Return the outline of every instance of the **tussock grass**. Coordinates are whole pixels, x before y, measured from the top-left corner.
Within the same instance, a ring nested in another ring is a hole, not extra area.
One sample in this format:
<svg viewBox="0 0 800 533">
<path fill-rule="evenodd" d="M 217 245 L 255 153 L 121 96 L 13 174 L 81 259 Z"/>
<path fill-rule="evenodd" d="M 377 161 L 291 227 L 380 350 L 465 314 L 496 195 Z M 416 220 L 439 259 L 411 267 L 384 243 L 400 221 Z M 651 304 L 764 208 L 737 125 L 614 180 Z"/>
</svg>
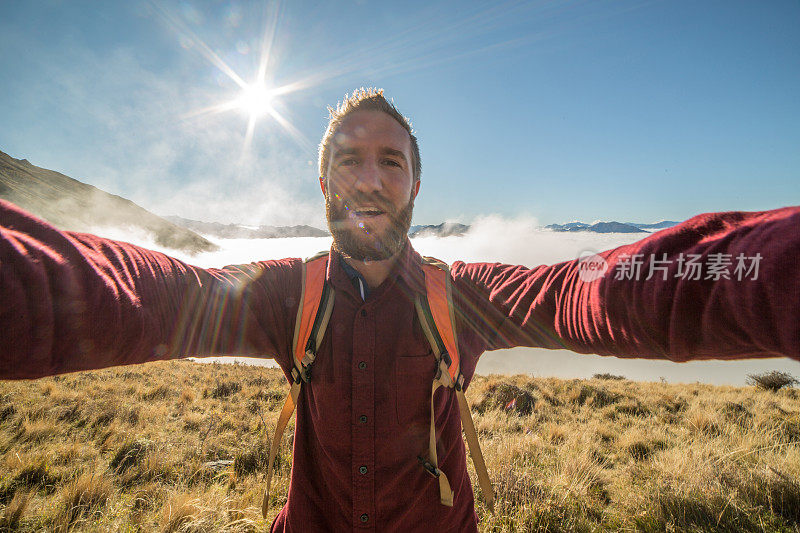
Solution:
<svg viewBox="0 0 800 533">
<path fill-rule="evenodd" d="M 112 497 L 114 490 L 112 482 L 103 474 L 90 473 L 92 474 L 83 474 L 66 484 L 60 492 L 53 523 L 55 532 L 65 532 L 75 529 L 78 524 L 101 520 L 103 508 Z"/>
<path fill-rule="evenodd" d="M 775 392 L 785 387 L 792 387 L 793 385 L 800 384 L 800 381 L 793 376 L 785 372 L 775 371 L 761 374 L 750 374 L 746 380 L 748 384 L 767 390 Z"/>
<path fill-rule="evenodd" d="M 13 531 L 18 529 L 22 518 L 26 511 L 32 495 L 29 492 L 19 491 L 14 494 L 13 498 L 4 509 L 2 515 L 0 515 L 0 531 Z"/>
<path fill-rule="evenodd" d="M 634 382 L 600 374 L 589 380 L 563 380 L 522 376 L 476 376 L 467 392 L 496 494 L 496 514 L 490 515 L 480 499 L 475 499 L 482 532 L 541 531 L 759 531 L 800 532 L 800 401 L 796 390 L 784 388 L 774 392 L 751 387 L 738 388 Z M 264 532 L 286 499 L 291 465 L 292 422 L 277 458 L 269 520 L 259 517 L 270 438 L 287 390 L 282 374 L 278 369 L 174 361 L 24 382 L 0 382 L 0 531 L 91 531 Z M 476 497 L 480 497 L 472 463 L 468 462 Z"/>
</svg>

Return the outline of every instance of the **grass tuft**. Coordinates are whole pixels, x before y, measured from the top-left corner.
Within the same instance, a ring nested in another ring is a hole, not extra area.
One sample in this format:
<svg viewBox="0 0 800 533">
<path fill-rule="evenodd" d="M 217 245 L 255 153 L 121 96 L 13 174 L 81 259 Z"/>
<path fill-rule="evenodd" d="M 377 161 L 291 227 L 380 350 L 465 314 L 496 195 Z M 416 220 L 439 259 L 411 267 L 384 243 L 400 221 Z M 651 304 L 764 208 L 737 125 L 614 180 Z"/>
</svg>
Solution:
<svg viewBox="0 0 800 533">
<path fill-rule="evenodd" d="M 512 384 L 504 383 L 495 383 L 488 386 L 481 401 L 475 407 L 476 411 L 483 413 L 491 409 L 496 409 L 514 412 L 523 415 L 528 415 L 533 411 L 536 401 L 534 397 L 530 392 Z"/>
<path fill-rule="evenodd" d="M 748 383 L 761 389 L 773 392 L 776 392 L 786 387 L 791 387 L 800 383 L 798 380 L 788 373 L 779 371 L 772 371 L 767 373 L 757 374 L 750 374 L 747 378 Z"/>
<path fill-rule="evenodd" d="M 115 453 L 109 464 L 111 470 L 118 474 L 122 473 L 134 466 L 140 464 L 145 457 L 148 451 L 153 447 L 152 442 L 146 439 L 135 439 L 137 440 L 125 442 Z"/>
<path fill-rule="evenodd" d="M 619 381 L 626 380 L 627 378 L 623 376 L 619 375 L 615 375 L 610 373 L 596 373 L 591 377 L 594 379 L 606 380 Z"/>
<path fill-rule="evenodd" d="M 106 504 L 112 497 L 114 490 L 112 482 L 103 475 L 94 474 L 83 474 L 63 487 L 59 495 L 59 503 L 54 520 L 55 530 L 66 532 L 74 528 L 77 523 L 81 522 L 92 521 L 101 515 L 102 511 Z"/>
<path fill-rule="evenodd" d="M 600 408 L 613 404 L 619 401 L 623 397 L 619 394 L 611 392 L 605 388 L 601 387 L 597 387 L 583 383 L 578 383 L 569 390 L 567 397 L 571 402 L 581 406 L 585 404 Z"/>
<path fill-rule="evenodd" d="M 242 387 L 240 383 L 235 381 L 228 381 L 226 382 L 218 382 L 210 391 L 206 389 L 203 394 L 204 397 L 209 397 L 218 399 L 222 398 L 226 398 L 236 393 L 240 392 Z"/>
<path fill-rule="evenodd" d="M 31 497 L 31 493 L 22 491 L 18 491 L 7 506 L 3 510 L 0 516 L 0 531 L 14 531 L 19 528 L 20 522 L 28 507 Z"/>
<path fill-rule="evenodd" d="M 269 453 L 269 448 L 266 441 L 260 440 L 258 444 L 245 448 L 236 455 L 233 466 L 234 472 L 237 477 L 242 477 L 254 474 L 260 471 L 266 471 L 268 465 Z"/>
</svg>

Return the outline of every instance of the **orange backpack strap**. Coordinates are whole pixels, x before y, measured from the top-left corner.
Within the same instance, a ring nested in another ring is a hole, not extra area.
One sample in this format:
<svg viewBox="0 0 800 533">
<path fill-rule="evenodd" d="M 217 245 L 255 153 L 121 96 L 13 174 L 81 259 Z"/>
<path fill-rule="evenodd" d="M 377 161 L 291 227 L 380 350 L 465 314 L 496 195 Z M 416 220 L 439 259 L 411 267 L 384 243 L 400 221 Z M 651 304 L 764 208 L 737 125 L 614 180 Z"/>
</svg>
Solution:
<svg viewBox="0 0 800 533">
<path fill-rule="evenodd" d="M 293 356 L 294 366 L 292 373 L 295 382 L 300 380 L 309 381 L 311 369 L 318 348 L 324 335 L 333 305 L 334 291 L 325 281 L 327 268 L 328 252 L 319 254 L 303 262 L 302 279 L 303 292 L 297 314 L 293 344 Z"/>
<path fill-rule="evenodd" d="M 444 386 L 463 385 L 463 377 L 460 373 L 460 359 L 458 350 L 453 311 L 451 282 L 449 268 L 444 262 L 428 257 L 423 257 L 423 268 L 427 297 L 425 301 L 420 301 L 425 317 L 423 330 L 427 329 L 425 325 L 432 325 L 426 335 L 431 334 L 428 338 L 436 356 L 443 364 L 441 369 Z"/>
<path fill-rule="evenodd" d="M 436 389 L 441 386 L 454 389 L 457 397 L 462 424 L 476 471 L 483 496 L 488 508 L 493 512 L 493 490 L 480 446 L 472 417 L 463 390 L 464 377 L 461 373 L 452 297 L 451 279 L 448 265 L 434 258 L 423 257 L 423 271 L 425 276 L 426 298 L 416 297 L 415 304 L 422 329 L 431 346 L 437 361 L 437 372 L 432 385 L 429 451 L 429 460 L 418 457 L 424 468 L 430 473 L 439 479 L 441 504 L 453 506 L 453 493 L 446 476 L 437 466 L 436 441 L 433 399 Z"/>
<path fill-rule="evenodd" d="M 291 371 L 293 382 L 278 419 L 270 448 L 267 475 L 267 483 L 262 503 L 262 515 L 266 519 L 269 508 L 269 497 L 274 461 L 283 434 L 297 404 L 302 383 L 310 381 L 312 368 L 317 352 L 326 331 L 333 307 L 335 292 L 325 281 L 329 252 L 322 252 L 304 261 L 302 268 L 302 292 L 295 325 L 292 356 L 294 365 Z"/>
</svg>

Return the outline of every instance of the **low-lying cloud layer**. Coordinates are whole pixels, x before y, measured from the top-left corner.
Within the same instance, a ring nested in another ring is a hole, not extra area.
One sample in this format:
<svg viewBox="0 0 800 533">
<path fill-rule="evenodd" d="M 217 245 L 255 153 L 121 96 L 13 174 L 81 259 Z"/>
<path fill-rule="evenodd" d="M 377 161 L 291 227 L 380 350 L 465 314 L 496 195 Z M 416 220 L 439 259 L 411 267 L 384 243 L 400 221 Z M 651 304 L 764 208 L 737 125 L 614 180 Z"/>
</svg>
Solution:
<svg viewBox="0 0 800 533">
<path fill-rule="evenodd" d="M 477 370 L 481 374 L 499 373 L 508 374 L 524 373 L 539 376 L 555 376 L 565 378 L 585 378 L 597 373 L 611 373 L 642 381 L 657 381 L 662 378 L 672 382 L 702 382 L 716 384 L 744 385 L 747 374 L 779 369 L 800 376 L 800 363 L 786 359 L 717 362 L 709 361 L 679 364 L 668 361 L 635 360 L 579 354 L 564 350 L 547 350 L 535 348 L 517 348 L 486 353 L 482 357 Z M 459 259 L 468 262 L 500 262 L 530 266 L 555 263 L 576 258 L 586 251 L 599 252 L 643 239 L 643 234 L 559 233 L 541 229 L 534 218 L 507 219 L 497 216 L 488 216 L 474 222 L 466 235 L 442 238 L 432 237 L 413 239 L 413 244 L 420 253 L 437 257 L 449 263 Z M 192 256 L 164 249 L 159 250 L 200 267 L 214 267 L 287 257 L 305 257 L 330 247 L 331 238 L 253 239 L 210 239 L 221 247 L 219 251 Z M 134 235 L 112 230 L 102 233 L 107 236 L 157 249 L 141 235 Z"/>
</svg>

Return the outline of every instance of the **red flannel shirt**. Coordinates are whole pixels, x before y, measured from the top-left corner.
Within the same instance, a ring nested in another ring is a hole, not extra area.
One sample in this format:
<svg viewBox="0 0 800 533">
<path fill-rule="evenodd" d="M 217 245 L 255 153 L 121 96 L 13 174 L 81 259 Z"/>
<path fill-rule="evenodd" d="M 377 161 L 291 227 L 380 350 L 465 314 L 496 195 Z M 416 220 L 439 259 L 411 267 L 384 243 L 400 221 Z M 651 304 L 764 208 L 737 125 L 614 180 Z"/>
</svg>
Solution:
<svg viewBox="0 0 800 533">
<path fill-rule="evenodd" d="M 609 264 L 608 274 L 593 282 L 582 281 L 577 260 L 533 268 L 498 264 L 453 264 L 451 268 L 462 369 L 468 384 L 482 351 L 524 345 L 628 357 L 691 359 L 788 356 L 800 360 L 800 206 L 758 213 L 731 212 L 701 215 L 637 242 L 600 254 Z M 290 380 L 291 344 L 300 290 L 300 260 L 288 259 L 217 269 L 201 269 L 138 247 L 85 234 L 61 232 L 7 203 L 0 203 L 0 378 L 30 378 L 58 373 L 192 355 L 245 355 L 275 358 Z M 314 365 L 311 385 L 303 385 L 297 412 L 289 499 L 272 526 L 272 531 L 477 531 L 476 518 L 456 400 L 450 391 L 438 390 L 435 403 L 440 468 L 447 474 L 455 494 L 452 509 L 439 504 L 438 482 L 424 471 L 415 457 L 426 454 L 433 358 L 414 311 L 413 296 L 422 290 L 420 258 L 408 245 L 389 277 L 363 301 L 334 254 L 326 276 L 337 292 L 332 318 Z M 729 279 L 685 279 L 680 254 L 713 260 L 715 254 L 729 254 L 734 264 L 739 253 L 747 257 L 761 256 L 758 275 L 738 280 L 731 264 Z M 639 280 L 615 275 L 617 268 L 638 255 L 645 259 Z M 646 279 L 648 259 L 654 257 L 668 266 Z"/>
</svg>

